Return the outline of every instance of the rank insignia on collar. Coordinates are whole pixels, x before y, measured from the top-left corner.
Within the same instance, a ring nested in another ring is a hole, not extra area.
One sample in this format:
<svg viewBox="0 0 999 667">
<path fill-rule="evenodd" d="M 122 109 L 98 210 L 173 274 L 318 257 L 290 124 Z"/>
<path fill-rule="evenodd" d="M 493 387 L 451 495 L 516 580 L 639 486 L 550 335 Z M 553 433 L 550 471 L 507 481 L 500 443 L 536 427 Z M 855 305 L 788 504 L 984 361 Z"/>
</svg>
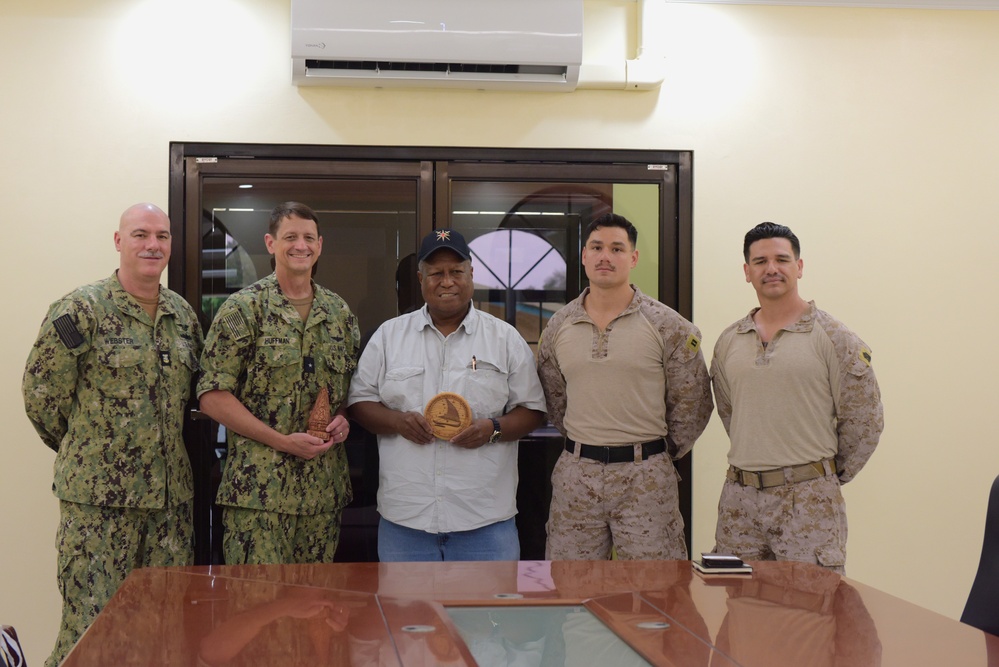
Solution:
<svg viewBox="0 0 999 667">
<path fill-rule="evenodd" d="M 697 352 L 700 346 L 700 340 L 694 335 L 692 334 L 687 337 L 686 345 L 687 349 L 693 352 Z"/>
<path fill-rule="evenodd" d="M 871 366 L 872 355 L 870 350 L 862 348 L 859 355 L 861 359 L 867 366 Z"/>
<path fill-rule="evenodd" d="M 435 230 L 436 240 L 439 242 L 450 240 L 450 230 Z"/>
</svg>

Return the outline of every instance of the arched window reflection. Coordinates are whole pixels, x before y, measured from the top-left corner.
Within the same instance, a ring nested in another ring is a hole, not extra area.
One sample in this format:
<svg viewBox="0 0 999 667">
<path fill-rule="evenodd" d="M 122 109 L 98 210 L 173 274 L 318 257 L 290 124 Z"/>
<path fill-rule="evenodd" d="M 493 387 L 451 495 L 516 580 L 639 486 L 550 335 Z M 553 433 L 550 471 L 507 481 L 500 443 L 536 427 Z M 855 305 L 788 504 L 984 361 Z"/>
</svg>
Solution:
<svg viewBox="0 0 999 667">
<path fill-rule="evenodd" d="M 467 237 L 473 255 L 476 306 L 514 325 L 535 351 L 548 318 L 562 306 L 579 294 L 583 277 L 579 264 L 579 236 L 586 223 L 598 214 L 610 209 L 613 185 L 608 183 L 555 183 L 511 181 L 507 182 L 458 181 L 453 184 L 453 225 Z"/>
<path fill-rule="evenodd" d="M 566 283 L 566 261 L 558 251 L 546 240 L 532 233 L 514 229 L 501 229 L 478 237 L 469 243 L 475 262 L 475 287 L 483 289 L 544 290 L 564 290 Z"/>
</svg>

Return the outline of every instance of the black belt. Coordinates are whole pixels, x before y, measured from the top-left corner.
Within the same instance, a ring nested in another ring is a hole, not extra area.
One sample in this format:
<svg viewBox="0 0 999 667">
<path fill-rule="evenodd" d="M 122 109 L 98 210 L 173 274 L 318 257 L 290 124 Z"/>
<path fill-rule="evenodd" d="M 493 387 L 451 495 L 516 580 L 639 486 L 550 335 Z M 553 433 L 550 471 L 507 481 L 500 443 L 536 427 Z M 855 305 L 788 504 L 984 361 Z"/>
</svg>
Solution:
<svg viewBox="0 0 999 667">
<path fill-rule="evenodd" d="M 580 444 L 580 457 L 589 459 L 604 463 L 610 463 L 633 462 L 635 457 L 633 446 L 628 445 L 618 446 L 600 446 Z M 642 443 L 642 461 L 652 456 L 666 451 L 666 441 L 664 437 L 650 442 Z M 565 450 L 570 453 L 575 453 L 576 442 L 566 437 Z"/>
</svg>

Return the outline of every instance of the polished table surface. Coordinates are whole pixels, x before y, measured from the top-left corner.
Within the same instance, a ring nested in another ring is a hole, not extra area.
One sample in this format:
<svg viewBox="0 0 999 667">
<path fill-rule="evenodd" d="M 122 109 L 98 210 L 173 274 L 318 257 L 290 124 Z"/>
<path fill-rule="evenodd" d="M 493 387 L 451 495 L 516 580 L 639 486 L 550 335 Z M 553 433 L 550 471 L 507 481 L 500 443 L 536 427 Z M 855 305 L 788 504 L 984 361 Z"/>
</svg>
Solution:
<svg viewBox="0 0 999 667">
<path fill-rule="evenodd" d="M 588 666 L 670 665 L 679 667 L 896 666 L 999 667 L 999 638 L 810 564 L 755 562 L 753 575 L 699 575 L 687 561 L 526 561 L 481 563 L 388 563 L 150 568 L 134 571 L 64 661 L 63 665 L 276 665 L 283 667 L 322 665 L 435 665 Z"/>
</svg>

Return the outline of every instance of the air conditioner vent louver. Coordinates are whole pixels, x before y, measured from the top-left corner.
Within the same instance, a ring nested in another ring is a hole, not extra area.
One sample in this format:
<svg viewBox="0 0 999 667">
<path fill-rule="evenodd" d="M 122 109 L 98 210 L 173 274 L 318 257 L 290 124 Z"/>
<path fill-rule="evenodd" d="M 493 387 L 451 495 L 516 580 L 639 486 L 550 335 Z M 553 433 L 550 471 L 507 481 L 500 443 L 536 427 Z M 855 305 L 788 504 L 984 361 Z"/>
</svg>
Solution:
<svg viewBox="0 0 999 667">
<path fill-rule="evenodd" d="M 291 0 L 293 80 L 296 85 L 375 87 L 407 86 L 550 91 L 572 91 L 577 85 L 582 57 L 582 0 L 364 0 Z"/>
<path fill-rule="evenodd" d="M 518 74 L 535 74 L 552 75 L 566 77 L 568 67 L 562 66 L 500 64 L 442 63 L 383 61 L 326 60 L 306 59 L 305 63 L 307 70 L 331 70 L 376 72 L 381 71 L 413 71 L 420 72 Z"/>
</svg>

